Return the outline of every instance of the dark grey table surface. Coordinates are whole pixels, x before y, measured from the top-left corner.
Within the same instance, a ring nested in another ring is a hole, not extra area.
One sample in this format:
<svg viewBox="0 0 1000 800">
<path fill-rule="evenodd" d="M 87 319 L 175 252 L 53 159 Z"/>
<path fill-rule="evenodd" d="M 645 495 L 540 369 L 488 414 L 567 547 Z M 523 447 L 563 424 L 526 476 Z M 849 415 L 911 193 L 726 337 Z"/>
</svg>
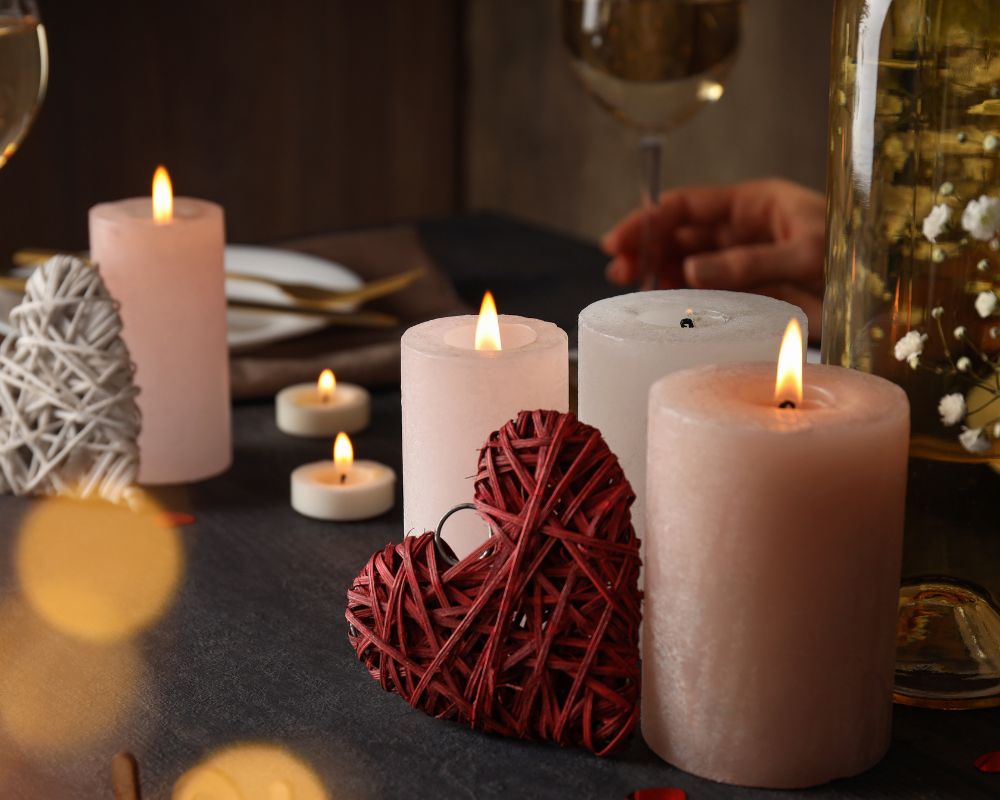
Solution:
<svg viewBox="0 0 1000 800">
<path fill-rule="evenodd" d="M 197 521 L 179 529 L 186 564 L 179 589 L 165 615 L 133 640 L 145 674 L 141 695 L 130 699 L 118 723 L 74 748 L 45 742 L 44 735 L 16 735 L 18 720 L 5 716 L 5 694 L 18 689 L 4 680 L 4 666 L 16 656 L 0 637 L 0 800 L 67 800 L 111 797 L 109 758 L 125 747 L 140 759 L 146 798 L 169 798 L 176 778 L 219 747 L 240 742 L 269 742 L 309 764 L 333 798 L 559 798 L 616 800 L 641 787 L 672 786 L 686 790 L 690 798 L 1000 798 L 1000 775 L 983 775 L 973 768 L 974 757 L 1000 746 L 1000 711 L 945 713 L 896 707 L 894 742 L 885 760 L 867 774 L 805 792 L 765 792 L 723 786 L 691 777 L 657 760 L 637 733 L 622 753 L 602 760 L 583 752 L 492 737 L 429 718 L 379 688 L 357 662 L 348 643 L 343 615 L 345 587 L 375 549 L 401 536 L 401 496 L 393 512 L 370 522 L 339 524 L 316 522 L 296 515 L 288 506 L 288 475 L 298 464 L 327 457 L 329 443 L 284 437 L 275 428 L 270 403 L 238 405 L 235 415 L 235 465 L 225 476 L 164 495 L 167 506 L 190 508 Z M 501 218 L 482 216 L 425 222 L 421 227 L 429 251 L 454 277 L 461 293 L 474 304 L 487 285 L 496 292 L 503 311 L 546 317 L 572 330 L 580 307 L 608 292 L 600 276 L 604 258 L 590 245 Z M 398 389 L 375 392 L 373 426 L 354 438 L 357 452 L 400 469 L 400 414 Z M 18 600 L 19 585 L 12 562 L 29 501 L 0 498 L 0 608 Z M 57 670 L 47 689 L 69 709 L 104 702 L 78 686 L 61 685 Z M 258 795 L 273 800 L 287 795 Z"/>
</svg>

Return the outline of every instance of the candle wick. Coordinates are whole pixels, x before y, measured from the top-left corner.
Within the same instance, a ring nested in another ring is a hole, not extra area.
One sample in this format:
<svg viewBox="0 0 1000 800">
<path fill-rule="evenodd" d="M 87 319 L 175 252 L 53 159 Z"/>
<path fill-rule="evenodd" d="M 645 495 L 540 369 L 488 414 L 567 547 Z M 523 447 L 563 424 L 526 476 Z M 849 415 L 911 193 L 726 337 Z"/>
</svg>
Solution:
<svg viewBox="0 0 1000 800">
<path fill-rule="evenodd" d="M 684 317 L 680 322 L 680 327 L 685 328 L 694 328 L 694 321 L 689 317 Z"/>
<path fill-rule="evenodd" d="M 346 472 L 340 474 L 340 483 L 343 484 L 346 482 L 347 476 Z"/>
<path fill-rule="evenodd" d="M 794 409 L 797 407 L 795 402 L 791 400 L 785 400 L 779 404 L 779 408 L 784 409 Z"/>
</svg>

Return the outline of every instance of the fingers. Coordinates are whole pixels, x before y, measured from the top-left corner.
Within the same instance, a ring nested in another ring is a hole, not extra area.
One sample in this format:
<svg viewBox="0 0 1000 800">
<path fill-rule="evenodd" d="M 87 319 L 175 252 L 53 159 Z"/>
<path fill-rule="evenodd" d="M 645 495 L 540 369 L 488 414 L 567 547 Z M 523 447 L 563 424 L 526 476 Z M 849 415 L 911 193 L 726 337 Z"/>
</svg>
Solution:
<svg viewBox="0 0 1000 800">
<path fill-rule="evenodd" d="M 702 226 L 722 223 L 728 217 L 734 190 L 733 186 L 707 186 L 703 187 L 687 187 L 666 192 L 661 196 L 659 204 L 653 209 L 637 209 L 629 214 L 601 239 L 601 247 L 610 255 L 637 252 L 641 243 L 645 216 L 650 213 L 655 236 L 663 240 L 671 236 L 678 226 Z"/>
<path fill-rule="evenodd" d="M 638 271 L 634 263 L 628 257 L 622 256 L 617 256 L 607 265 L 605 274 L 608 281 L 616 285 L 623 286 L 627 286 L 635 283 L 638 279 Z"/>
<path fill-rule="evenodd" d="M 692 255 L 685 259 L 683 267 L 684 276 L 688 285 L 694 288 L 744 290 L 765 284 L 786 281 L 811 283 L 822 270 L 822 255 L 812 240 L 801 239 L 782 243 L 737 246 L 726 249 Z"/>
</svg>

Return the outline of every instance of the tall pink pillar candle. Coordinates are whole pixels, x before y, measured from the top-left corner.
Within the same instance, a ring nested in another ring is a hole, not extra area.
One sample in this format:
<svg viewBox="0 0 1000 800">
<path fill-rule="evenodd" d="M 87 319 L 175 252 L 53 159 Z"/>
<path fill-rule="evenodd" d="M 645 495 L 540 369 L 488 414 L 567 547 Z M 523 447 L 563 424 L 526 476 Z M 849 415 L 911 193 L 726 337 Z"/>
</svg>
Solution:
<svg viewBox="0 0 1000 800">
<path fill-rule="evenodd" d="M 404 528 L 407 533 L 416 534 L 435 529 L 444 513 L 458 504 L 472 502 L 479 452 L 490 434 L 523 410 L 550 409 L 565 412 L 568 408 L 568 342 L 566 333 L 554 324 L 534 319 L 506 315 L 498 317 L 502 351 L 478 351 L 474 345 L 476 316 L 459 316 L 432 320 L 408 329 L 402 338 L 401 384 L 402 408 Z M 460 559 L 484 542 L 489 532 L 475 513 L 452 516 L 441 535 Z"/>
<path fill-rule="evenodd" d="M 649 401 L 646 564 L 643 646 L 642 732 L 652 750 L 684 771 L 722 782 L 768 788 L 802 788 L 859 773 L 875 764 L 888 749 L 910 409 L 904 393 L 892 383 L 867 374 L 829 366 L 806 366 L 803 402 L 793 409 L 776 407 L 774 364 L 704 366 L 671 374 L 652 385 Z"/>
<path fill-rule="evenodd" d="M 112 296 L 119 301 L 125 341 L 136 366 L 135 378 L 140 390 L 138 401 L 143 420 L 140 438 L 140 483 L 163 484 L 190 482 L 216 475 L 229 467 L 232 457 L 224 269 L 224 211 L 214 203 L 188 198 L 175 198 L 172 221 L 154 222 L 150 198 L 135 198 L 93 206 L 89 216 L 91 254 Z"/>
</svg>

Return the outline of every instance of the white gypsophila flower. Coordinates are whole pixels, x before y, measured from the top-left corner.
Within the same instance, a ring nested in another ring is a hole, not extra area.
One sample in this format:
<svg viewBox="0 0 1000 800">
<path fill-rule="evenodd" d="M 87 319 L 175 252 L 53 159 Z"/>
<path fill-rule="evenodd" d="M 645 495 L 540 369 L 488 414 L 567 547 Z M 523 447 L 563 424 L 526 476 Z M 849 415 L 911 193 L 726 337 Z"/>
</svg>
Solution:
<svg viewBox="0 0 1000 800">
<path fill-rule="evenodd" d="M 1000 140 L 997 136 L 990 134 L 985 137 L 983 143 L 983 149 L 987 152 L 994 152 L 1000 145 Z"/>
<path fill-rule="evenodd" d="M 953 426 L 959 422 L 964 418 L 966 411 L 966 404 L 963 395 L 959 393 L 952 393 L 942 397 L 938 406 L 938 412 L 941 418 L 942 423 L 946 426 Z"/>
<path fill-rule="evenodd" d="M 939 192 L 941 195 L 948 196 L 953 193 L 955 188 L 953 183 L 949 181 L 946 181 L 941 184 L 939 188 Z M 950 210 L 949 215 L 950 217 Z"/>
<path fill-rule="evenodd" d="M 920 358 L 918 354 L 913 354 L 907 357 L 907 362 L 911 369 L 916 370 L 920 363 Z"/>
<path fill-rule="evenodd" d="M 952 209 L 947 205 L 942 203 L 934 206 L 923 222 L 922 229 L 924 236 L 930 241 L 936 243 L 938 236 L 945 232 L 952 215 Z"/>
<path fill-rule="evenodd" d="M 978 240 L 986 241 L 993 239 L 1000 228 L 1000 199 L 983 195 L 978 199 L 970 200 L 962 216 L 962 227 Z"/>
<path fill-rule="evenodd" d="M 940 247 L 934 247 L 932 250 L 932 258 L 933 262 L 939 264 L 944 262 L 946 258 L 946 254 L 944 250 Z"/>
<path fill-rule="evenodd" d="M 894 347 L 894 355 L 897 361 L 909 360 L 914 356 L 918 356 L 923 352 L 924 344 L 927 338 L 927 334 L 922 334 L 917 331 L 910 331 L 900 338 L 896 343 Z"/>
<path fill-rule="evenodd" d="M 943 307 L 939 306 L 932 308 L 931 317 L 936 320 L 940 320 L 942 318 L 944 311 Z"/>
<path fill-rule="evenodd" d="M 977 264 L 977 270 L 981 272 L 986 272 L 989 268 L 989 261 L 986 259 L 981 259 Z"/>
<path fill-rule="evenodd" d="M 987 451 L 992 447 L 982 428 L 972 428 L 964 427 L 958 438 L 961 444 L 969 453 L 979 454 Z"/>
<path fill-rule="evenodd" d="M 992 291 L 987 291 L 978 293 L 975 303 L 975 307 L 978 314 L 983 318 L 989 317 L 997 308 L 998 302 L 996 294 Z"/>
<path fill-rule="evenodd" d="M 956 367 L 958 371 L 963 372 L 968 372 L 971 366 L 971 362 L 969 358 L 963 356 L 958 359 L 956 363 Z"/>
<path fill-rule="evenodd" d="M 953 330 L 953 335 L 956 340 L 960 340 L 964 338 L 966 334 L 966 328 L 963 326 L 958 326 Z"/>
<path fill-rule="evenodd" d="M 1000 421 L 994 424 L 992 432 L 994 439 L 1000 439 Z"/>
</svg>

